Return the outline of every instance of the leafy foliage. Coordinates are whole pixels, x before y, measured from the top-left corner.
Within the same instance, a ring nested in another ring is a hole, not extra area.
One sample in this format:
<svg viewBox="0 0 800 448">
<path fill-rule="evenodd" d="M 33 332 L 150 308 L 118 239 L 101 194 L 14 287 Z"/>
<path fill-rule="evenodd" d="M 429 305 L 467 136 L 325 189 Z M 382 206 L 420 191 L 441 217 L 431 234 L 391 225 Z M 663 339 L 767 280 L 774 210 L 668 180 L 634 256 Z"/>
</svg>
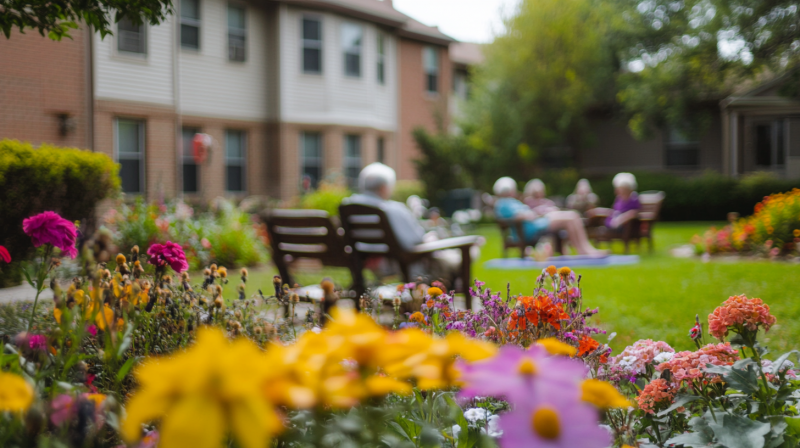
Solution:
<svg viewBox="0 0 800 448">
<path fill-rule="evenodd" d="M 317 189 L 307 194 L 300 198 L 300 208 L 309 209 L 325 210 L 332 216 L 338 215 L 338 207 L 344 199 L 351 195 L 349 189 L 339 184 L 332 182 L 322 181 Z"/>
</svg>

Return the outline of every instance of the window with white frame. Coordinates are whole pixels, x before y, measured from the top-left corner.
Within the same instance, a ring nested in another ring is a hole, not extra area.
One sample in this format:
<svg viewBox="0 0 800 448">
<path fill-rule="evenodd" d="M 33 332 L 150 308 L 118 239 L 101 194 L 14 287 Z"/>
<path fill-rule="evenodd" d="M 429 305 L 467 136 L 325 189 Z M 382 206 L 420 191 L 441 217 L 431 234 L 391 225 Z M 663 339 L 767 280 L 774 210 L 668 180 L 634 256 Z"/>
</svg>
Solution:
<svg viewBox="0 0 800 448">
<path fill-rule="evenodd" d="M 322 135 L 317 132 L 302 132 L 300 136 L 301 174 L 304 183 L 308 182 L 308 187 L 313 189 L 317 187 L 322 177 Z"/>
<path fill-rule="evenodd" d="M 344 72 L 346 76 L 357 77 L 361 77 L 361 52 L 363 37 L 363 27 L 352 23 L 342 23 L 342 47 L 344 58 Z"/>
<path fill-rule="evenodd" d="M 385 36 L 382 34 L 378 34 L 377 43 L 377 80 L 379 84 L 385 84 L 386 57 L 385 44 Z"/>
<path fill-rule="evenodd" d="M 320 19 L 313 17 L 303 17 L 302 22 L 302 68 L 304 73 L 318 74 L 322 73 L 322 23 Z"/>
<path fill-rule="evenodd" d="M 426 90 L 431 93 L 437 93 L 439 89 L 439 53 L 436 47 L 426 46 L 423 50 L 423 62 L 425 74 L 425 78 Z"/>
<path fill-rule="evenodd" d="M 361 153 L 361 137 L 358 135 L 352 135 L 345 135 L 344 148 L 344 165 L 343 170 L 349 187 L 353 189 L 357 188 L 359 175 L 362 168 Z"/>
<path fill-rule="evenodd" d="M 245 8 L 237 5 L 229 4 L 228 9 L 228 60 L 244 62 L 246 58 L 246 21 Z"/>
<path fill-rule="evenodd" d="M 200 0 L 181 0 L 180 4 L 181 26 L 180 36 L 181 42 L 181 46 L 184 48 L 199 50 L 200 46 L 200 29 L 201 25 L 200 14 Z"/>
<path fill-rule="evenodd" d="M 232 192 L 242 192 L 246 191 L 245 177 L 246 155 L 246 133 L 243 131 L 227 130 L 225 134 L 225 152 L 226 174 L 226 190 Z"/>
<path fill-rule="evenodd" d="M 195 134 L 200 132 L 199 128 L 191 127 L 182 127 L 182 142 L 183 146 L 182 157 L 182 191 L 186 193 L 196 193 L 199 191 L 200 175 L 200 168 L 197 164 L 194 157 L 193 141 Z"/>
<path fill-rule="evenodd" d="M 145 54 L 147 49 L 146 34 L 146 25 L 143 23 L 137 25 L 127 18 L 122 18 L 117 25 L 117 50 L 120 52 L 140 54 Z"/>
<path fill-rule="evenodd" d="M 116 151 L 117 161 L 120 165 L 119 175 L 120 175 L 122 191 L 126 193 L 143 193 L 144 178 L 145 130 L 144 122 L 139 120 L 123 119 L 116 119 Z"/>
</svg>

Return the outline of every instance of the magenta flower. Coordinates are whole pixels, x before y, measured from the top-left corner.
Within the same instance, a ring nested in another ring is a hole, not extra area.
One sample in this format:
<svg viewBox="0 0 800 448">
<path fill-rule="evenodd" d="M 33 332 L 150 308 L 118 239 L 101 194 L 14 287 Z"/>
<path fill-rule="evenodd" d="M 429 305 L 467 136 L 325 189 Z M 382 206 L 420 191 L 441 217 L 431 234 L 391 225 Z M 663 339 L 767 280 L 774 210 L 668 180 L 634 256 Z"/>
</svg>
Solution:
<svg viewBox="0 0 800 448">
<path fill-rule="evenodd" d="M 42 351 L 46 350 L 47 342 L 45 336 L 41 335 L 32 335 L 29 340 L 29 348 L 36 350 L 42 350 Z"/>
<path fill-rule="evenodd" d="M 76 258 L 78 252 L 75 246 L 77 235 L 77 231 L 74 224 L 52 211 L 46 211 L 37 215 L 27 218 L 23 220 L 23 229 L 26 234 L 30 236 L 35 247 L 38 247 L 44 244 L 50 244 L 58 248 L 72 258 Z"/>
<path fill-rule="evenodd" d="M 93 336 L 94 337 L 96 337 L 98 332 L 97 327 L 93 324 L 91 325 L 90 325 L 86 328 L 87 332 Z"/>
<path fill-rule="evenodd" d="M 504 433 L 499 442 L 502 448 L 604 448 L 612 445 L 611 433 L 599 426 L 598 411 L 580 400 L 580 388 L 577 384 L 569 388 L 552 387 L 542 391 L 536 396 L 527 397 L 524 403 L 517 404 L 511 412 L 501 415 L 499 424 Z"/>
<path fill-rule="evenodd" d="M 11 257 L 8 251 L 4 246 L 0 246 L 0 260 L 4 261 L 6 263 L 10 263 L 11 261 Z"/>
<path fill-rule="evenodd" d="M 169 241 L 164 244 L 154 244 L 148 249 L 147 254 L 151 256 L 149 263 L 161 268 L 165 267 L 168 263 L 175 272 L 182 272 L 188 270 L 188 263 L 184 252 L 181 246 L 175 243 Z"/>
<path fill-rule="evenodd" d="M 551 389 L 563 389 L 576 390 L 581 380 L 586 377 L 587 367 L 581 362 L 564 357 L 550 356 L 543 347 L 534 346 L 527 350 L 515 346 L 507 345 L 500 349 L 497 355 L 487 360 L 473 363 L 459 363 L 458 368 L 461 373 L 460 379 L 464 384 L 460 396 L 465 397 L 484 396 L 503 397 L 513 404 L 521 401 L 526 402 L 531 398 L 547 392 Z"/>
</svg>

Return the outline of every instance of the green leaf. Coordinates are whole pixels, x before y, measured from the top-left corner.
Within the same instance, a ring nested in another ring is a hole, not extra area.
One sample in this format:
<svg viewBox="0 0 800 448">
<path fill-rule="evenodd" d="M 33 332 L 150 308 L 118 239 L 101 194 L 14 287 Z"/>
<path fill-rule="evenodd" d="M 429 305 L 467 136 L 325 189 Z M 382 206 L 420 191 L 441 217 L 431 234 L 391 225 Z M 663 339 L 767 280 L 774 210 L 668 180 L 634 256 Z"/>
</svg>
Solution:
<svg viewBox="0 0 800 448">
<path fill-rule="evenodd" d="M 399 435 L 403 437 L 407 440 L 413 443 L 415 441 L 409 435 L 403 427 L 403 426 L 396 422 L 397 421 L 392 421 L 388 424 L 391 429 L 392 429 Z"/>
<path fill-rule="evenodd" d="M 765 435 L 770 432 L 770 424 L 751 420 L 749 418 L 725 414 L 715 422 L 708 422 L 708 426 L 714 433 L 715 437 L 720 444 L 727 448 L 764 448 L 765 444 Z"/>
<path fill-rule="evenodd" d="M 125 377 L 136 362 L 138 358 L 132 357 L 125 362 L 118 372 L 116 376 L 117 382 L 121 382 Z"/>
<path fill-rule="evenodd" d="M 676 398 L 674 402 L 671 406 L 657 414 L 658 418 L 659 417 L 663 416 L 675 410 L 676 409 L 694 401 L 700 400 L 702 397 L 695 395 L 683 394 L 679 394 Z"/>
<path fill-rule="evenodd" d="M 749 358 L 737 361 L 733 366 L 715 366 L 711 364 L 707 364 L 705 372 L 721 374 L 725 382 L 732 388 L 747 394 L 756 394 L 760 389 L 757 374 L 755 368 L 755 362 Z"/>
</svg>

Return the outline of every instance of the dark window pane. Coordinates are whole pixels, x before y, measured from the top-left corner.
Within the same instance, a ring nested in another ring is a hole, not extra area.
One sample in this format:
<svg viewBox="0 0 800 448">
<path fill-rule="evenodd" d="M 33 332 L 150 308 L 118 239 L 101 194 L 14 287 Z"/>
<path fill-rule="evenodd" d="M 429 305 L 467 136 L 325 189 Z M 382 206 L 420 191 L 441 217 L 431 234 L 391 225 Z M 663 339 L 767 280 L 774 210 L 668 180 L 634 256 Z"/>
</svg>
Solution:
<svg viewBox="0 0 800 448">
<path fill-rule="evenodd" d="M 772 134 L 770 125 L 758 125 L 756 128 L 756 164 L 760 166 L 770 166 L 772 161 L 771 159 L 772 147 Z"/>
<path fill-rule="evenodd" d="M 319 181 L 321 177 L 321 167 L 317 166 L 309 165 L 305 165 L 303 168 L 303 177 L 308 177 L 310 184 L 310 188 L 317 188 Z"/>
<path fill-rule="evenodd" d="M 233 33 L 229 33 L 229 60 L 236 61 L 245 61 L 245 35 L 240 35 Z"/>
<path fill-rule="evenodd" d="M 426 76 L 427 80 L 427 91 L 431 92 L 433 93 L 438 92 L 438 77 L 439 76 L 430 74 Z"/>
<path fill-rule="evenodd" d="M 181 18 L 188 18 L 198 20 L 200 19 L 199 4 L 199 0 L 181 0 Z"/>
<path fill-rule="evenodd" d="M 140 172 L 141 164 L 140 160 L 121 159 L 119 160 L 120 166 L 119 176 L 120 175 L 122 191 L 126 193 L 141 193 L 141 188 L 140 183 L 141 179 Z"/>
<path fill-rule="evenodd" d="M 121 154 L 138 154 L 141 152 L 140 129 L 140 123 L 135 121 L 119 120 L 117 125 L 118 139 L 118 152 Z"/>
<path fill-rule="evenodd" d="M 118 24 L 118 34 L 117 38 L 118 46 L 118 51 L 137 53 L 146 53 L 145 29 L 144 25 L 134 25 L 128 18 L 123 18 Z"/>
<path fill-rule="evenodd" d="M 667 154 L 667 160 L 666 162 L 668 166 L 695 166 L 699 165 L 699 150 L 695 148 L 690 148 L 686 149 L 668 149 Z"/>
<path fill-rule="evenodd" d="M 181 24 L 181 45 L 186 48 L 199 49 L 199 27 L 193 25 Z"/>
<path fill-rule="evenodd" d="M 360 54 L 345 54 L 345 74 L 349 76 L 360 76 Z"/>
<path fill-rule="evenodd" d="M 385 157 L 385 142 L 383 138 L 379 138 L 377 141 L 377 161 L 381 163 L 384 163 Z"/>
<path fill-rule="evenodd" d="M 378 62 L 377 71 L 377 77 L 378 81 L 380 84 L 384 84 L 385 80 L 385 65 L 383 60 L 379 60 Z"/>
<path fill-rule="evenodd" d="M 312 40 L 322 40 L 321 29 L 321 23 L 319 20 L 309 19 L 305 18 L 307 19 L 303 19 L 303 39 Z"/>
<path fill-rule="evenodd" d="M 231 28 L 243 30 L 246 28 L 245 22 L 245 12 L 244 8 L 232 5 L 228 5 L 228 27 Z"/>
<path fill-rule="evenodd" d="M 244 191 L 244 185 L 243 167 L 241 166 L 228 165 L 226 168 L 227 182 L 227 190 L 236 192 L 239 191 Z"/>
<path fill-rule="evenodd" d="M 321 73 L 321 50 L 316 48 L 303 48 L 303 71 L 309 73 Z"/>
<path fill-rule="evenodd" d="M 198 166 L 193 163 L 188 163 L 184 160 L 183 169 L 183 191 L 189 193 L 193 193 L 198 192 L 199 177 Z"/>
</svg>

